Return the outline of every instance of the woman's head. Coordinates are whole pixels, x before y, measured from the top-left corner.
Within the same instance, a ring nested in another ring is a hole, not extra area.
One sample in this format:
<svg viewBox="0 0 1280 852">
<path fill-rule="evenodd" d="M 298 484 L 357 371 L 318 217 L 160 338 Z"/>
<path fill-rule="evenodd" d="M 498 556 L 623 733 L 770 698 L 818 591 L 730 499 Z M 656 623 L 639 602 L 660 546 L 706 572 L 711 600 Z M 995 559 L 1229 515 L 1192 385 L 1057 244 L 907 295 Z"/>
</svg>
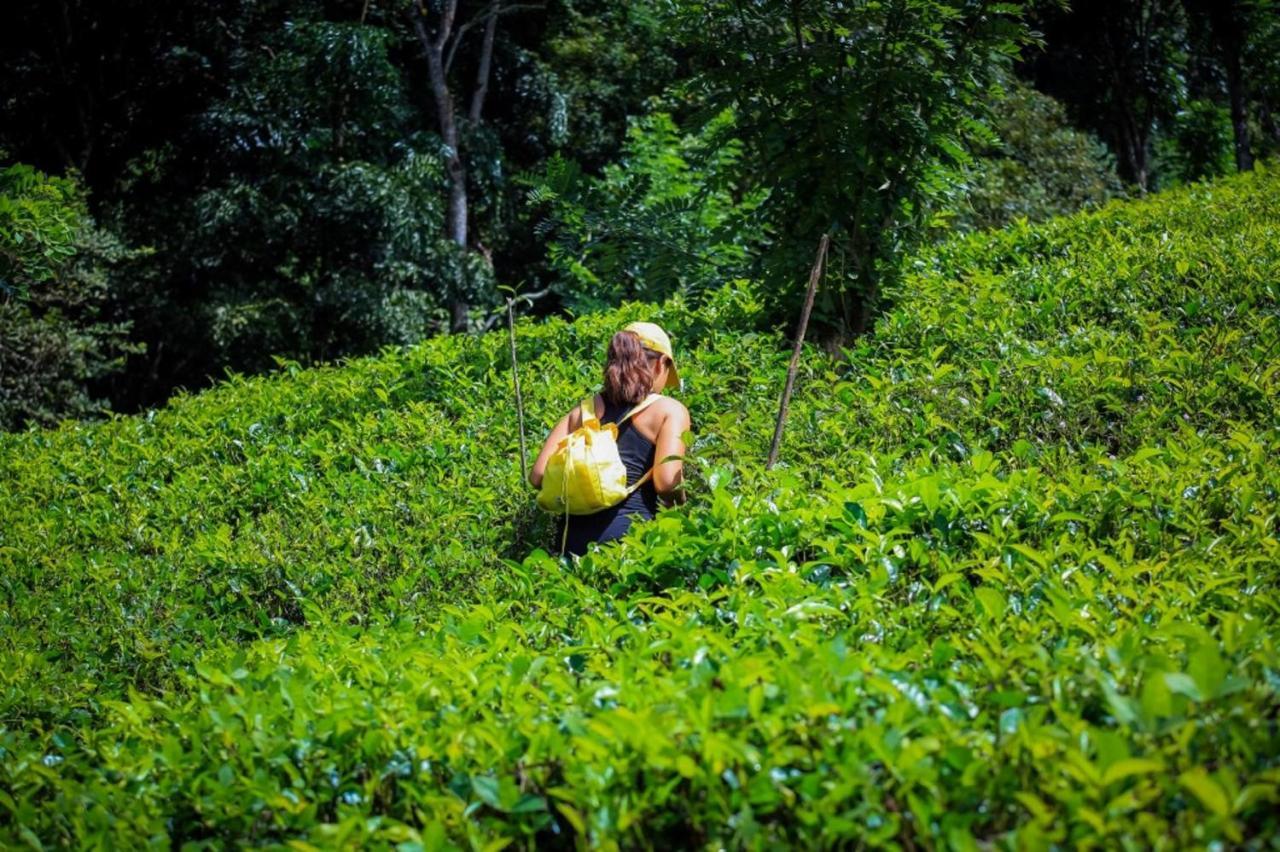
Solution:
<svg viewBox="0 0 1280 852">
<path fill-rule="evenodd" d="M 604 377 L 603 395 L 606 401 L 615 405 L 633 405 L 642 401 L 652 392 L 667 386 L 675 364 L 669 356 L 647 347 L 635 332 L 624 330 L 615 334 L 609 344 Z"/>
</svg>

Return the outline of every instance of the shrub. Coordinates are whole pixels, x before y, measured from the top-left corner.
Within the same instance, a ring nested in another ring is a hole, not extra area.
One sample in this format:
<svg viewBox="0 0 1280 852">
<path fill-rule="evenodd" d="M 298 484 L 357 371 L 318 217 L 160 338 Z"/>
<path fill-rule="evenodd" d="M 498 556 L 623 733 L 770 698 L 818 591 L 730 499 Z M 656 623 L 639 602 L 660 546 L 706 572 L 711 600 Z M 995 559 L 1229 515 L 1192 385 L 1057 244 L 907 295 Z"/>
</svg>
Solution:
<svg viewBox="0 0 1280 852">
<path fill-rule="evenodd" d="M 113 235 L 97 227 L 89 215 L 82 192 L 73 179 L 49 177 L 21 163 L 0 168 L 0 431 L 18 429 L 30 423 L 49 425 L 68 417 L 82 417 L 104 411 L 107 406 L 95 393 L 94 383 L 120 370 L 125 355 L 142 350 L 128 340 L 129 324 L 111 321 L 104 315 L 112 292 L 107 269 L 130 254 Z"/>
<path fill-rule="evenodd" d="M 1061 104 L 1025 84 L 1013 79 L 1003 97 L 995 99 L 993 129 L 1000 142 L 980 152 L 970 167 L 960 170 L 962 190 L 949 223 L 963 230 L 1002 227 L 1021 217 L 1034 222 L 1095 207 L 1124 194 L 1113 159 L 1101 141 L 1072 127 Z"/>
</svg>

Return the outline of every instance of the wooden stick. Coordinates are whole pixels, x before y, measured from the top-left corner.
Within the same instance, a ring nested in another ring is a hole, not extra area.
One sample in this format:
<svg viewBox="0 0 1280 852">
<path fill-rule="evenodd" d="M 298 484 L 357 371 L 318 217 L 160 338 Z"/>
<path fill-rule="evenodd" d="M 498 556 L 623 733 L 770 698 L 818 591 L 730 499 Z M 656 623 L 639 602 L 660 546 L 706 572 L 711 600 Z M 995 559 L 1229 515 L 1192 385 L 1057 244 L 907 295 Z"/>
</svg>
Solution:
<svg viewBox="0 0 1280 852">
<path fill-rule="evenodd" d="M 777 461 L 785 422 L 788 411 L 803 343 L 815 297 L 818 282 L 824 270 L 830 240 L 828 234 L 822 235 L 812 270 L 791 357 L 772 441 L 765 469 L 770 470 Z"/>
<path fill-rule="evenodd" d="M 516 400 L 519 427 L 520 461 L 522 481 L 528 481 L 526 442 L 522 397 L 518 372 L 516 342 L 515 335 L 513 302 L 512 298 L 506 298 L 514 391 Z"/>
</svg>

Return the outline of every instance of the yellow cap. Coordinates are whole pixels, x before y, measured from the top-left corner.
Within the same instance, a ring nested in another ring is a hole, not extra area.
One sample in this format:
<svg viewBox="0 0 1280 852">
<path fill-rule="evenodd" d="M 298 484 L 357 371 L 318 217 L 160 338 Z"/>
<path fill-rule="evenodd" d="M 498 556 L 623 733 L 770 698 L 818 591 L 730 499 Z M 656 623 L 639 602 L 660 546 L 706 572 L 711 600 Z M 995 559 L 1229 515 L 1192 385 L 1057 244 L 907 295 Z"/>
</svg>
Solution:
<svg viewBox="0 0 1280 852">
<path fill-rule="evenodd" d="M 664 355 L 671 359 L 671 367 L 665 387 L 670 388 L 679 386 L 680 382 L 675 363 L 671 342 L 665 331 L 656 324 L 647 322 L 631 322 L 623 330 L 635 334 L 646 348 Z"/>
</svg>

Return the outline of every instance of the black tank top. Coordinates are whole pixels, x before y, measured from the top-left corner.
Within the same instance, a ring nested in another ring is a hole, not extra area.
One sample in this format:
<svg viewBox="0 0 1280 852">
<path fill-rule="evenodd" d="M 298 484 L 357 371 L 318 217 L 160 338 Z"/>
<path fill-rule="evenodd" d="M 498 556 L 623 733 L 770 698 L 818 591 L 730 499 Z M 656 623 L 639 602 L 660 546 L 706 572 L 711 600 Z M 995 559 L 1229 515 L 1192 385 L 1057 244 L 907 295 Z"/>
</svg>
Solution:
<svg viewBox="0 0 1280 852">
<path fill-rule="evenodd" d="M 618 427 L 617 443 L 620 457 L 626 467 L 628 487 L 632 486 L 651 470 L 655 462 L 656 448 L 654 443 L 645 438 L 634 426 L 634 419 L 629 419 Z M 651 477 L 644 485 L 634 491 L 620 506 L 626 511 L 643 513 L 651 518 L 656 514 L 657 508 L 656 490 Z M 616 423 L 636 406 L 629 404 L 614 406 L 606 400 L 604 404 L 604 412 L 600 419 L 602 424 Z"/>
</svg>

